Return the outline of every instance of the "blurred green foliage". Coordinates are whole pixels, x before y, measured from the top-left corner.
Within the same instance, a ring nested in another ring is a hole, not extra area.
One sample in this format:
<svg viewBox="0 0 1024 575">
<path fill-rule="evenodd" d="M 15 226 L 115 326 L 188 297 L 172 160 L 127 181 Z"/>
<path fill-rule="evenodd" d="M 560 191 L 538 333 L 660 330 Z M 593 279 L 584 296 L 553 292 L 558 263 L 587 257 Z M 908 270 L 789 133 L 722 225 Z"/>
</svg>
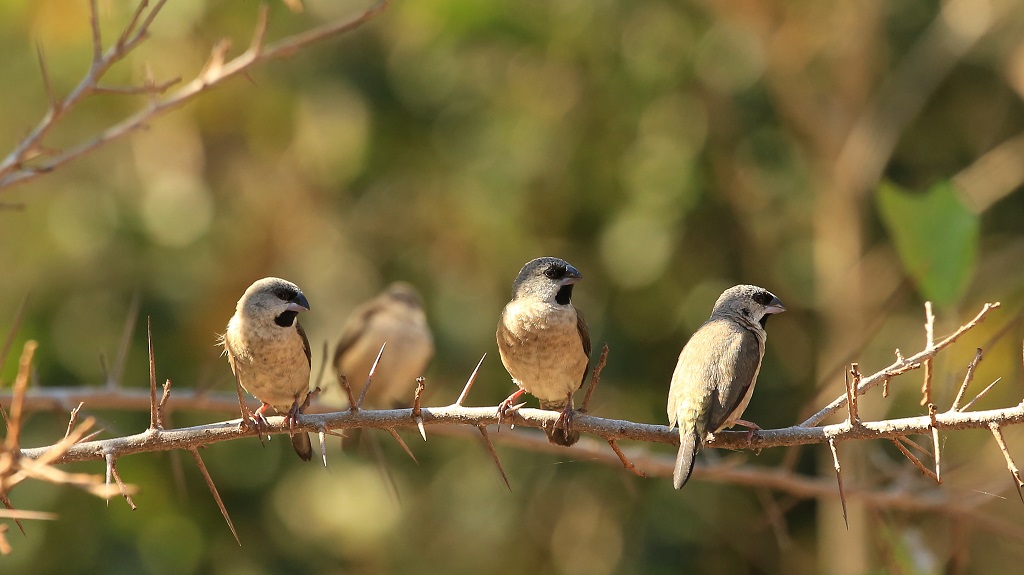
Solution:
<svg viewBox="0 0 1024 575">
<path fill-rule="evenodd" d="M 973 274 L 977 253 L 980 219 L 958 199 L 956 190 L 949 182 L 941 182 L 922 193 L 912 194 L 887 181 L 878 190 L 879 209 L 906 270 L 914 280 L 922 296 L 942 307 L 948 307 L 959 302 Z"/>
<path fill-rule="evenodd" d="M 133 295 L 153 324 L 158 379 L 230 393 L 231 374 L 214 343 L 246 285 L 272 274 L 298 282 L 313 305 L 304 323 L 315 351 L 336 340 L 348 311 L 393 279 L 411 280 L 424 294 L 439 353 L 429 370 L 425 404 L 451 404 L 481 354 L 489 354 L 469 404 L 494 405 L 513 389 L 494 349 L 494 326 L 521 264 L 542 254 L 564 257 L 584 273 L 575 301 L 588 317 L 595 348 L 608 341 L 612 354 L 591 408 L 599 416 L 663 423 L 665 396 L 677 353 L 724 287 L 756 283 L 778 294 L 790 311 L 773 321 L 758 390 L 744 417 L 765 427 L 787 426 L 842 392 L 842 365 L 856 359 L 867 373 L 922 344 L 923 296 L 942 304 L 936 335 L 950 331 L 985 301 L 1003 301 L 1004 310 L 936 362 L 936 401 L 947 406 L 970 356 L 1024 308 L 1024 201 L 1020 181 L 998 179 L 997 203 L 981 213 L 964 212 L 972 191 L 947 184 L 990 150 L 1024 131 L 1024 6 L 1009 0 L 978 2 L 969 23 L 989 28 L 905 123 L 883 173 L 893 189 L 848 189 L 834 169 L 843 141 L 909 52 L 947 16 L 933 0 L 884 3 L 619 1 L 399 0 L 369 25 L 226 84 L 128 138 L 27 185 L 0 192 L 0 331 L 28 293 L 28 312 L 14 343 L 38 339 L 37 386 L 101 385 L 113 361 Z M 417 466 L 383 435 L 380 440 L 399 495 L 393 497 L 368 454 L 331 452 L 329 470 L 298 463 L 285 441 L 234 441 L 202 451 L 244 543 L 238 548 L 190 459 L 182 454 L 138 455 L 119 462 L 121 476 L 140 487 L 137 512 L 66 489 L 27 481 L 11 495 L 15 507 L 59 512 L 56 522 L 26 522 L 27 538 L 7 530 L 15 553 L 0 558 L 1 573 L 560 573 L 818 573 L 841 552 L 821 546 L 818 503 L 778 499 L 789 529 L 778 536 L 758 490 L 698 481 L 675 493 L 666 479 L 644 479 L 589 461 L 498 447 L 514 490 L 509 494 L 477 439 L 434 437 L 425 445 L 409 434 Z M 0 147 L 5 155 L 47 110 L 35 47 L 44 52 L 57 94 L 67 93 L 87 70 L 91 50 L 87 2 L 0 0 Z M 195 76 L 217 39 L 228 37 L 241 52 L 256 20 L 254 3 L 169 2 L 142 48 L 107 79 L 112 84 Z M 952 520 L 884 512 L 867 516 L 873 534 L 866 563 L 877 572 L 925 573 L 969 548 L 967 573 L 1013 572 L 1019 541 L 975 531 L 955 546 Z M 944 488 L 951 493 L 1008 488 L 1002 461 L 986 433 L 946 436 Z M 57 149 L 78 142 L 145 104 L 141 96 L 97 95 L 63 121 L 46 144 Z M 977 407 L 1006 406 L 1019 402 L 1021 324 L 988 348 L 976 381 L 1008 380 Z M 359 3 L 315 0 L 300 14 L 270 3 L 271 40 L 362 9 Z M 865 399 L 861 414 L 873 418 L 921 413 L 917 380 L 909 375 L 885 402 Z M 24 445 L 45 445 L 61 437 L 67 413 L 35 413 L 25 430 Z M 143 388 L 147 380 L 143 330 L 135 331 L 122 385 Z M 145 413 L 98 412 L 107 435 L 135 433 L 147 425 Z M 130 16 L 132 3 L 99 2 L 106 44 Z M 863 476 L 884 478 L 901 456 L 871 444 Z M 725 455 L 760 465 L 778 465 L 785 449 Z M 174 412 L 174 426 L 225 419 L 232 414 Z M 823 451 L 801 449 L 796 469 L 813 474 Z M 1019 524 L 1020 510 L 998 504 L 985 510 Z M 1021 431 L 1007 429 L 1008 442 L 1020 453 Z M 7 359 L 0 380 L 11 382 L 16 362 Z M 74 469 L 102 474 L 99 462 Z"/>
</svg>

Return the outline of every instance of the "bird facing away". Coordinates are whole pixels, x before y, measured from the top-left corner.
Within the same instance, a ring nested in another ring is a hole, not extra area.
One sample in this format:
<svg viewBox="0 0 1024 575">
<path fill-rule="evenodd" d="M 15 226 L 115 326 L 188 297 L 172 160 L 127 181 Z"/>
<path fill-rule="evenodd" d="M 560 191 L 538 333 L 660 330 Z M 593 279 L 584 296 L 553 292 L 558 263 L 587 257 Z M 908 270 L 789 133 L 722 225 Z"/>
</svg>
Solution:
<svg viewBox="0 0 1024 575">
<path fill-rule="evenodd" d="M 386 347 L 376 368 L 371 386 L 362 407 L 387 408 L 412 405 L 416 378 L 422 375 L 434 353 L 433 337 L 427 323 L 421 296 L 413 286 L 404 282 L 393 282 L 380 294 L 356 308 L 346 320 L 334 354 L 333 363 L 338 374 L 346 376 L 357 395 L 384 343 Z M 331 398 L 336 404 L 342 399 L 335 393 Z"/>
<path fill-rule="evenodd" d="M 223 346 L 238 384 L 264 404 L 255 413 L 261 418 L 268 407 L 272 407 L 292 422 L 300 411 L 309 392 L 310 362 L 310 348 L 304 331 L 297 319 L 298 312 L 309 311 L 309 302 L 297 285 L 279 278 L 267 277 L 254 282 L 240 298 L 223 338 Z M 306 432 L 292 434 L 292 444 L 297 454 L 306 462 L 312 458 L 311 441 Z"/>
<path fill-rule="evenodd" d="M 586 322 L 582 314 L 570 303 L 573 287 L 582 277 L 578 270 L 563 260 L 551 257 L 543 257 L 528 262 L 519 273 L 513 285 L 512 299 L 504 308 L 497 327 L 496 338 L 502 362 L 519 389 L 506 400 L 499 409 L 499 416 L 524 392 L 537 397 L 542 409 L 563 411 L 558 422 L 545 432 L 551 443 L 571 447 L 579 438 L 579 432 L 571 432 L 572 395 L 582 384 L 587 374 L 591 344 Z"/>
<path fill-rule="evenodd" d="M 737 424 L 756 429 L 755 425 L 740 419 L 750 400 L 764 353 L 766 337 L 765 325 L 769 315 L 785 311 L 783 304 L 774 294 L 755 285 L 738 285 L 726 290 L 716 302 L 711 315 L 692 336 L 681 351 L 671 382 L 667 405 L 670 428 L 679 425 L 680 442 L 673 475 L 673 486 L 679 490 L 688 480 L 694 466 L 694 459 L 709 434 Z"/>
</svg>

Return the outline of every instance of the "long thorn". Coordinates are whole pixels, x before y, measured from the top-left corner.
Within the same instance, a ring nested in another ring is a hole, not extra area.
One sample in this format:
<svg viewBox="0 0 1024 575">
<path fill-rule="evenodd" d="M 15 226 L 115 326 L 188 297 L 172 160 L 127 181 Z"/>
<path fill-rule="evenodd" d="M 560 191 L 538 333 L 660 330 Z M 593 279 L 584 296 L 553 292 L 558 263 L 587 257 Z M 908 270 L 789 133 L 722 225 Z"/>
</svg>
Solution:
<svg viewBox="0 0 1024 575">
<path fill-rule="evenodd" d="M 901 441 L 902 438 L 897 437 L 891 439 L 892 441 L 901 452 L 905 456 L 925 475 L 938 482 L 938 478 L 934 472 L 924 466 L 920 459 L 918 458 L 903 445 Z"/>
<path fill-rule="evenodd" d="M 1024 502 L 1024 495 L 1021 488 L 1024 486 L 1024 480 L 1022 480 L 1021 474 L 1010 455 L 1003 437 L 999 424 L 995 422 L 989 423 L 989 428 L 993 435 L 1002 453 L 1015 484 L 1016 489 L 1022 502 Z"/>
<path fill-rule="evenodd" d="M 964 379 L 961 385 L 950 409 L 952 411 L 959 411 L 959 405 L 968 387 L 974 379 L 975 370 L 982 359 L 982 348 L 977 348 L 974 359 L 969 364 Z"/>
<path fill-rule="evenodd" d="M 17 333 L 23 320 L 28 300 L 28 294 L 26 293 L 19 304 L 15 314 L 14 318 L 8 331 L 3 345 L 0 349 L 0 370 L 5 365 L 9 353 Z"/>
<path fill-rule="evenodd" d="M 510 484 L 499 457 L 491 440 L 485 426 L 478 426 L 478 429 L 488 450 L 491 455 L 504 482 L 509 491 L 512 492 Z"/>
<path fill-rule="evenodd" d="M 153 342 L 151 324 L 151 318 L 147 315 L 147 340 L 149 368 L 150 398 L 150 408 L 151 416 L 150 429 L 156 429 L 158 421 L 158 402 L 156 394 L 156 379 L 155 360 Z"/>
<path fill-rule="evenodd" d="M 458 406 L 462 406 L 470 391 L 474 383 L 480 368 L 487 354 L 485 352 L 473 371 L 460 395 L 455 403 Z"/>
<path fill-rule="evenodd" d="M 941 484 L 941 455 L 937 423 L 937 407 L 929 402 L 928 407 L 929 416 L 931 421 L 931 431 L 933 446 L 933 454 L 935 465 L 935 470 L 936 482 Z"/>
<path fill-rule="evenodd" d="M 381 347 L 375 360 L 370 369 L 368 376 L 357 401 L 357 407 L 361 408 L 366 395 L 370 387 L 386 345 L 386 341 Z"/>
<path fill-rule="evenodd" d="M 322 457 L 325 468 L 327 467 L 327 456 L 326 437 L 326 433 L 325 428 L 321 427 L 318 430 L 318 434 L 320 445 Z"/>
<path fill-rule="evenodd" d="M 132 338 L 140 309 L 141 299 L 140 292 L 136 290 L 129 305 L 129 310 L 126 318 L 118 351 L 115 363 L 106 383 L 107 387 L 112 389 L 120 386 L 121 381 L 127 360 Z"/>
<path fill-rule="evenodd" d="M 14 508 L 9 499 L 6 493 L 0 493 L 0 500 L 8 510 L 14 511 Z M 13 517 L 14 521 L 21 532 L 23 536 L 28 536 L 19 518 Z"/>
<path fill-rule="evenodd" d="M 969 402 L 958 411 L 962 411 L 961 412 L 969 410 L 974 404 L 985 396 L 996 384 L 1000 382 L 1002 378 L 997 378 L 980 392 Z"/>
<path fill-rule="evenodd" d="M 220 511 L 235 539 L 239 546 L 241 546 L 240 540 L 226 508 L 212 479 L 197 449 L 192 446 L 189 450 L 202 474 L 217 504 Z"/>
<path fill-rule="evenodd" d="M 833 438 L 829 438 L 828 443 L 833 457 L 834 467 L 836 472 L 837 480 L 842 506 L 844 521 L 848 530 L 849 530 L 849 525 L 847 512 L 847 508 L 841 472 L 841 467 L 839 462 L 837 450 L 835 442 Z"/>
<path fill-rule="evenodd" d="M 923 406 L 932 402 L 932 395 L 931 391 L 933 360 L 934 359 L 930 358 L 924 361 L 924 374 L 922 388 L 922 394 L 921 405 Z M 935 317 L 932 310 L 932 301 L 927 301 L 924 303 L 926 316 L 925 328 L 926 334 L 926 349 L 932 349 L 934 346 L 934 327 Z"/>
<path fill-rule="evenodd" d="M 394 428 L 387 427 L 386 429 L 389 433 L 395 440 L 403 449 L 406 453 L 414 462 L 418 464 L 418 461 L 410 449 L 401 437 Z"/>
</svg>

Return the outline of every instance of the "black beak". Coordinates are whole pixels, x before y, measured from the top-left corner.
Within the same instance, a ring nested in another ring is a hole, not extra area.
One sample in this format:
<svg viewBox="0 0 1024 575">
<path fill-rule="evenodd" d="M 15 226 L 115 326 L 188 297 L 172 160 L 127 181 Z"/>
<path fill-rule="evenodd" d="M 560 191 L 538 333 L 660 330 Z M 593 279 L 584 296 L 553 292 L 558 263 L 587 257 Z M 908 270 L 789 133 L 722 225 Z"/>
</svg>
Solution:
<svg viewBox="0 0 1024 575">
<path fill-rule="evenodd" d="M 300 291 L 289 303 L 286 309 L 290 311 L 300 312 L 305 311 L 309 311 L 310 305 L 307 299 L 301 291 Z"/>
</svg>

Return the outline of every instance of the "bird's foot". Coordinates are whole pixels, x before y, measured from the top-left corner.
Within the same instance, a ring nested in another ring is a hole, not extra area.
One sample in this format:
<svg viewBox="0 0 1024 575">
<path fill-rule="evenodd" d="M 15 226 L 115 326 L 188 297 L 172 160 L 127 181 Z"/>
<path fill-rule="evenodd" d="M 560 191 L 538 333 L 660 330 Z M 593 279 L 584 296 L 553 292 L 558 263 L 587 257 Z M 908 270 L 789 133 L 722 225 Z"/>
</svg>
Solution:
<svg viewBox="0 0 1024 575">
<path fill-rule="evenodd" d="M 748 430 L 746 433 L 746 440 L 749 444 L 752 439 L 755 432 L 762 429 L 757 424 L 740 419 L 738 419 L 733 422 L 733 425 L 737 425 L 748 428 Z"/>
<path fill-rule="evenodd" d="M 254 427 L 257 431 L 257 437 L 263 444 L 263 436 L 266 435 L 269 442 L 271 436 L 266 431 L 269 427 L 269 423 L 264 414 L 265 410 L 270 406 L 264 404 L 254 412 L 249 411 L 247 407 L 243 412 L 240 424 L 240 429 L 244 431 L 248 431 Z"/>
<path fill-rule="evenodd" d="M 298 416 L 308 404 L 308 394 L 305 402 L 300 405 L 297 394 L 291 407 L 284 415 L 284 423 L 288 426 L 289 436 L 294 438 L 295 432 L 294 428 Z"/>
<path fill-rule="evenodd" d="M 574 418 L 575 411 L 570 403 L 566 405 L 564 409 L 560 413 L 559 417 L 554 421 L 554 429 L 562 428 L 564 430 L 566 435 L 571 434 L 572 422 Z"/>
<path fill-rule="evenodd" d="M 515 413 L 521 407 L 526 404 L 524 403 L 515 404 L 515 401 L 525 393 L 524 389 L 519 389 L 509 396 L 497 406 L 498 429 L 500 430 L 500 426 L 504 418 Z"/>
</svg>

